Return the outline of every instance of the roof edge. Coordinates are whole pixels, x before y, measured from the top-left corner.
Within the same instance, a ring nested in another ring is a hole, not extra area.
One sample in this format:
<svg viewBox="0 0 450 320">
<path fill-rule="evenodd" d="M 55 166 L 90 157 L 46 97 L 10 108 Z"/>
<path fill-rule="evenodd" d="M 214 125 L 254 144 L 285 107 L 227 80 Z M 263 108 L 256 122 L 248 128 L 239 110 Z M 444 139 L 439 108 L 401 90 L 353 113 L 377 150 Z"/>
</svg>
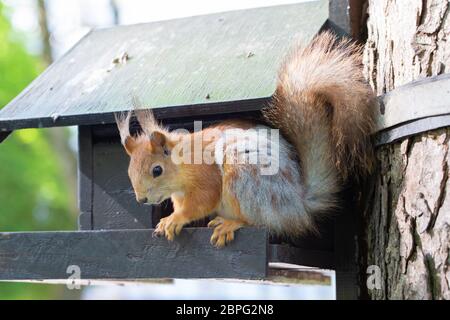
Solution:
<svg viewBox="0 0 450 320">
<path fill-rule="evenodd" d="M 252 111 L 260 111 L 269 101 L 270 97 L 256 98 L 241 100 L 200 104 L 186 105 L 174 107 L 170 106 L 152 109 L 157 119 L 163 120 L 181 118 L 196 116 L 202 116 L 218 114 L 237 113 Z M 2 132 L 10 132 L 14 130 L 33 128 L 40 128 L 70 126 L 106 124 L 114 123 L 114 113 L 119 112 L 125 112 L 130 110 L 119 110 L 115 112 L 106 112 L 87 114 L 79 114 L 50 117 L 20 119 L 4 120 L 0 120 L 0 141 Z"/>
</svg>

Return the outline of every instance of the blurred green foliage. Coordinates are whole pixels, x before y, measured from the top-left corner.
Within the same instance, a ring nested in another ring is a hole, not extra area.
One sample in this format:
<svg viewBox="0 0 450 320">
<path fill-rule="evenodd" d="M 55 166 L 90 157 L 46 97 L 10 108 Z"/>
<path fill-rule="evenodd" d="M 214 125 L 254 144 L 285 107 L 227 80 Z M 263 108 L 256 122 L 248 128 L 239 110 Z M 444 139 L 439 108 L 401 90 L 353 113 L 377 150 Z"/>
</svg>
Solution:
<svg viewBox="0 0 450 320">
<path fill-rule="evenodd" d="M 74 212 L 70 212 L 68 189 L 56 152 L 49 142 L 48 131 L 40 129 L 28 129 L 15 132 L 5 141 L 0 146 L 0 231 L 59 230 L 74 229 L 76 217 Z M 5 12 L 9 9 L 0 3 L 0 109 L 4 106 L 31 82 L 45 68 L 40 58 L 29 54 L 25 48 L 22 36 L 12 29 Z M 51 285 L 12 283 L 0 283 L 0 299 L 48 299 L 61 297 L 64 287 Z"/>
</svg>

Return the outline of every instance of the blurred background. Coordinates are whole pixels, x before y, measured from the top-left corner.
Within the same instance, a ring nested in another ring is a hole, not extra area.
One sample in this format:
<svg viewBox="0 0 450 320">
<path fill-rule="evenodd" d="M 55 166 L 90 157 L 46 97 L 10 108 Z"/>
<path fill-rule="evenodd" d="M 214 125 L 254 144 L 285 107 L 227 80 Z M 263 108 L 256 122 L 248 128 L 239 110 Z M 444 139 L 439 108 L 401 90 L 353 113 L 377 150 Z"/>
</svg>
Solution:
<svg viewBox="0 0 450 320">
<path fill-rule="evenodd" d="M 221 1 L 195 0 L 188 1 L 178 0 L 151 1 L 139 0 L 0 0 L 0 109 L 4 106 L 22 90 L 49 65 L 73 46 L 76 42 L 93 28 L 153 21 L 224 11 L 281 4 L 300 1 L 235 0 Z M 24 231 L 73 230 L 77 228 L 76 176 L 77 158 L 77 128 L 53 128 L 21 130 L 13 133 L 0 147 L 0 231 Z M 207 298 L 266 299 L 274 298 L 283 299 L 335 299 L 333 272 L 327 272 L 331 280 L 326 284 L 312 282 L 297 286 L 265 286 L 254 284 L 240 284 L 209 281 L 177 280 L 160 284 L 136 285 L 94 285 L 85 287 L 81 290 L 68 290 L 65 285 L 56 285 L 28 283 L 0 283 L 0 299 L 66 299 L 135 298 L 190 299 Z"/>
</svg>

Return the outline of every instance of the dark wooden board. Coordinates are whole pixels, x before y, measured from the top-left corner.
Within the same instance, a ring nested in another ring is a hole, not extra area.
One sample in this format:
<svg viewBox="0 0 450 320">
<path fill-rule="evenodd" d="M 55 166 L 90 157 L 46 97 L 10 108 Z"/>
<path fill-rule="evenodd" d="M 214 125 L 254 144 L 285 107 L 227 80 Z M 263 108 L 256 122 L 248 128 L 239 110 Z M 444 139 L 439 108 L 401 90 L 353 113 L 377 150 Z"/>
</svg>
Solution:
<svg viewBox="0 0 450 320">
<path fill-rule="evenodd" d="M 417 120 L 402 124 L 398 126 L 379 132 L 376 136 L 375 144 L 378 146 L 395 142 L 408 137 L 424 132 L 450 126 L 450 115 L 443 115 L 439 116 L 429 117 Z"/>
<path fill-rule="evenodd" d="M 286 52 L 298 41 L 307 42 L 317 33 L 327 20 L 329 11 L 328 0 L 244 10 L 142 24 L 93 30 L 63 57 L 53 64 L 15 99 L 0 111 L 0 130 L 33 127 L 89 124 L 112 122 L 111 112 L 130 109 L 131 94 L 138 95 L 144 105 L 157 109 L 185 106 L 198 107 L 217 113 L 216 107 L 230 106 L 228 102 L 251 101 L 269 97 L 274 93 L 278 65 Z M 125 63 L 113 63 L 125 53 L 130 57 Z M 243 103 L 247 108 L 251 103 Z"/>
<path fill-rule="evenodd" d="M 104 139 L 94 142 L 93 147 L 93 175 L 92 206 L 93 220 L 92 229 L 96 230 L 107 229 L 144 229 L 152 227 L 152 207 L 140 204 L 136 201 L 134 192 L 128 176 L 128 170 L 129 158 L 119 141 L 118 137 L 115 139 Z"/>
<path fill-rule="evenodd" d="M 185 229 L 172 243 L 163 238 L 152 237 L 152 230 L 79 231 L 75 232 L 38 232 L 0 233 L 0 280 L 68 279 L 67 267 L 74 264 L 81 269 L 81 279 L 132 279 L 155 278 L 216 278 L 261 279 L 267 276 L 267 232 L 263 229 L 244 228 L 238 231 L 234 242 L 225 248 L 217 249 L 208 242 L 213 230 L 206 228 Z"/>
<path fill-rule="evenodd" d="M 377 111 L 377 125 L 375 129 L 378 132 L 400 126 L 400 125 L 409 123 L 416 120 L 437 116 L 450 114 L 450 73 L 440 75 L 426 78 L 408 83 L 393 90 L 379 97 L 379 108 Z"/>
<path fill-rule="evenodd" d="M 78 225 L 80 230 L 93 230 L 93 209 L 92 205 L 93 201 L 93 161 L 92 130 L 91 126 L 79 126 L 78 129 L 78 204 L 80 212 L 78 220 Z"/>
<path fill-rule="evenodd" d="M 275 262 L 288 263 L 303 266 L 315 267 L 323 269 L 334 269 L 334 253 L 331 251 L 319 250 L 304 248 L 298 248 L 285 245 L 273 244 L 269 246 L 269 262 Z"/>
<path fill-rule="evenodd" d="M 329 0 L 329 10 L 330 14 L 329 18 L 330 22 L 334 25 L 334 28 L 343 33 L 351 34 L 350 29 L 350 21 L 348 12 L 349 8 L 349 0 Z"/>
<path fill-rule="evenodd" d="M 271 98 L 266 96 L 265 98 L 242 100 L 226 102 L 208 103 L 194 105 L 172 106 L 158 108 L 153 110 L 156 118 L 162 120 L 174 121 L 181 118 L 188 117 L 199 117 L 207 115 L 224 115 L 232 113 L 243 113 L 255 111 L 260 111 Z M 110 124 L 114 123 L 114 112 L 110 112 L 86 114 L 60 116 L 56 119 L 45 117 L 3 121 L 0 114 L 0 127 L 3 130 L 11 130 L 36 127 L 40 128 L 45 127 L 54 127 L 78 125 L 97 125 Z M 132 109 L 131 102 L 125 102 L 123 109 L 124 111 Z"/>
</svg>

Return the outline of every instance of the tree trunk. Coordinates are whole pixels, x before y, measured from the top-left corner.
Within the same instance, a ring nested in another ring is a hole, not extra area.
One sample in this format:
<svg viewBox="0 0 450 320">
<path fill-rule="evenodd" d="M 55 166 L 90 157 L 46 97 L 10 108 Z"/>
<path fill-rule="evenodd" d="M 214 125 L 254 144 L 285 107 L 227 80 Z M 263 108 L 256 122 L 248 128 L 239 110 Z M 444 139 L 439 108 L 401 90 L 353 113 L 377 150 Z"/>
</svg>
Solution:
<svg viewBox="0 0 450 320">
<path fill-rule="evenodd" d="M 362 273 L 361 279 L 366 279 L 365 271 L 379 268 L 381 279 L 378 288 L 369 288 L 362 282 L 361 289 L 374 299 L 450 299 L 450 196 L 449 165 L 450 128 L 429 132 L 389 145 L 381 147 L 377 150 L 379 169 L 375 175 L 371 204 L 364 213 L 364 222 L 360 260 Z M 406 1 L 368 0 L 367 40 L 364 55 L 365 73 L 375 92 L 379 95 L 414 80 L 436 75 L 450 71 L 450 5 L 448 0 L 412 0 Z"/>
<path fill-rule="evenodd" d="M 68 143 L 69 137 L 68 129 L 63 127 L 51 128 L 45 130 L 46 134 L 51 143 L 54 150 L 63 169 L 63 174 L 67 183 L 69 194 L 69 200 L 68 207 L 72 213 L 77 214 L 77 165 L 76 154 L 70 147 Z M 45 0 L 38 0 L 37 4 L 38 10 L 38 14 L 41 37 L 43 47 L 42 56 L 44 62 L 49 66 L 53 61 L 50 37 L 50 32 L 48 28 L 48 20 Z"/>
<path fill-rule="evenodd" d="M 117 0 L 109 0 L 109 5 L 111 9 L 112 18 L 113 22 L 113 25 L 119 25 L 120 21 L 120 10 L 118 5 Z"/>
<path fill-rule="evenodd" d="M 47 66 L 51 64 L 53 60 L 52 57 L 52 51 L 50 41 L 50 33 L 48 29 L 47 13 L 45 4 L 45 0 L 38 0 L 37 5 L 38 3 L 38 13 L 41 36 L 43 48 L 42 53 L 42 57 Z"/>
</svg>

